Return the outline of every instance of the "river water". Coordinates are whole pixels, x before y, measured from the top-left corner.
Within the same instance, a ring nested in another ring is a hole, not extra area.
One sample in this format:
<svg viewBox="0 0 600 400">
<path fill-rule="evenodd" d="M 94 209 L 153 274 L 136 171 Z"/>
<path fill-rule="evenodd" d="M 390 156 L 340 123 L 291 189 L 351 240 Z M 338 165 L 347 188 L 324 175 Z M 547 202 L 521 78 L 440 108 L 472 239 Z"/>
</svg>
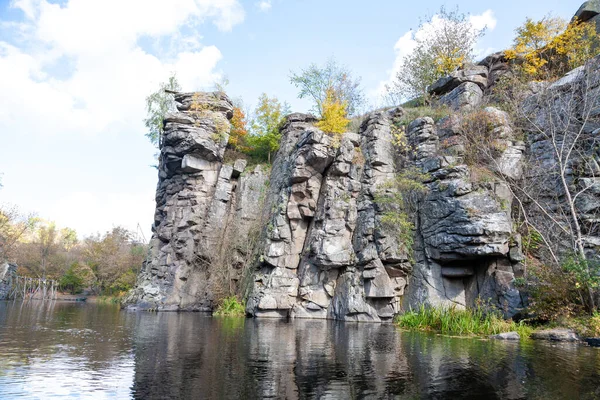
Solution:
<svg viewBox="0 0 600 400">
<path fill-rule="evenodd" d="M 123 312 L 116 306 L 78 303 L 32 302 L 26 303 L 0 302 L 0 399 L 47 399 L 51 398 L 128 399 L 247 399 L 271 398 L 286 399 L 389 399 L 587 399 L 600 398 L 600 349 L 538 342 L 512 343 L 476 339 L 456 338 L 401 331 L 391 325 L 297 320 L 293 322 L 212 317 L 198 313 L 173 313 Z"/>
</svg>

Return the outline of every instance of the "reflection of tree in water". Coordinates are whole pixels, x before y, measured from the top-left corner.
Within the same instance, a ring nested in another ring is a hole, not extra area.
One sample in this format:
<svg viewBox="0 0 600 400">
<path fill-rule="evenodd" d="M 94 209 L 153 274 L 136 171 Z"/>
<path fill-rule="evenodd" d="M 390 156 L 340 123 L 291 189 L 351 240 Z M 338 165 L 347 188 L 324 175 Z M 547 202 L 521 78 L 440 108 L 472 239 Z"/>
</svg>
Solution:
<svg viewBox="0 0 600 400">
<path fill-rule="evenodd" d="M 592 398 L 600 396 L 600 351 L 580 346 L 566 346 L 537 342 L 510 343 L 400 332 L 392 325 L 305 320 L 285 321 L 218 317 L 213 318 L 197 313 L 121 313 L 118 307 L 32 301 L 28 303 L 0 302 L 0 395 L 18 375 L 30 384 L 38 378 L 37 388 L 44 391 L 49 379 L 62 388 L 69 384 L 74 391 L 108 387 L 120 396 L 127 392 L 133 375 L 132 394 L 137 398 L 279 398 L 298 399 L 321 398 L 402 398 L 500 398 L 513 399 Z"/>
</svg>

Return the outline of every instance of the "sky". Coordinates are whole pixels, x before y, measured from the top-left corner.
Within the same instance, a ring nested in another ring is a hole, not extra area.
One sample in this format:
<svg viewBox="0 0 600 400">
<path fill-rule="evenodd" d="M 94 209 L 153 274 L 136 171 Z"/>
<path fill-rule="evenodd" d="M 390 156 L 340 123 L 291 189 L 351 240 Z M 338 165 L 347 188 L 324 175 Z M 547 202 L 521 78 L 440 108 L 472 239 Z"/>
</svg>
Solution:
<svg viewBox="0 0 600 400">
<path fill-rule="evenodd" d="M 582 2 L 578 0 L 506 0 L 501 2 L 463 1 L 458 2 L 436 1 L 421 2 L 393 0 L 92 0 L 0 0 L 0 205 L 17 205 L 23 213 L 33 213 L 58 225 L 75 229 L 81 237 L 109 230 L 118 224 L 136 232 L 138 225 L 148 240 L 153 219 L 157 171 L 153 167 L 155 150 L 144 136 L 145 98 L 174 72 L 184 91 L 207 90 L 224 77 L 230 82 L 226 88 L 231 97 L 242 98 L 246 107 L 253 107 L 262 92 L 289 103 L 293 111 L 304 112 L 310 108 L 309 102 L 297 98 L 297 90 L 289 81 L 290 72 L 297 72 L 313 63 L 322 64 L 333 57 L 360 78 L 370 106 L 380 105 L 382 89 L 393 77 L 404 55 L 410 52 L 419 29 L 420 21 L 435 14 L 442 6 L 469 14 L 474 27 L 487 27 L 475 50 L 479 57 L 510 46 L 516 28 L 528 17 L 536 19 L 549 15 L 570 19 Z"/>
</svg>

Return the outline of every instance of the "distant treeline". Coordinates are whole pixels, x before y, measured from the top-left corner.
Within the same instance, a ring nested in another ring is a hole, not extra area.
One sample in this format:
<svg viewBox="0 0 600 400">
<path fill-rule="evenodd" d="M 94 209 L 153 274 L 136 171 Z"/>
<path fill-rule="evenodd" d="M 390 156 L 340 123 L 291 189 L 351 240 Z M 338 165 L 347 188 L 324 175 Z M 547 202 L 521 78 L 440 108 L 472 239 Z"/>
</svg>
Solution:
<svg viewBox="0 0 600 400">
<path fill-rule="evenodd" d="M 146 256 L 147 246 L 135 239 L 135 234 L 122 227 L 116 227 L 106 233 L 89 236 L 82 240 L 78 239 L 77 234 L 73 229 L 67 228 L 59 229 L 56 224 L 30 215 L 24 215 L 15 207 L 0 206 L 0 261 L 8 261 L 18 265 L 17 273 L 22 276 L 53 279 L 58 280 L 62 290 L 75 294 L 87 289 L 96 294 L 115 295 L 131 289 L 135 282 L 136 276 Z"/>
</svg>

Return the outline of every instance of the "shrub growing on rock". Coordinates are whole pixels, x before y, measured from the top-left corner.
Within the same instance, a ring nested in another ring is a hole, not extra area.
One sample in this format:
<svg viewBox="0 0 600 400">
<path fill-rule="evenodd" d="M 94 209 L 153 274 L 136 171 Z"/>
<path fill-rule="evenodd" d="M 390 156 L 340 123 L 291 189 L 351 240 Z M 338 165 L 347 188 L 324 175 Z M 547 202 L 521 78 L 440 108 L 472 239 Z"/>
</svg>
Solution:
<svg viewBox="0 0 600 400">
<path fill-rule="evenodd" d="M 230 121 L 231 127 L 228 145 L 234 149 L 244 151 L 246 148 L 245 141 L 246 143 L 246 137 L 248 133 L 246 117 L 245 114 L 241 108 L 236 106 L 233 111 L 233 116 Z"/>
<path fill-rule="evenodd" d="M 515 60 L 518 72 L 522 73 L 526 79 L 533 79 L 542 80 L 555 78 L 585 63 L 585 61 L 597 54 L 600 43 L 600 39 L 595 30 L 595 24 L 587 23 L 581 23 L 576 19 L 569 23 L 559 18 L 545 17 L 537 21 L 527 18 L 524 24 L 516 29 L 517 34 L 512 48 L 506 51 L 506 55 L 509 60 Z"/>
<path fill-rule="evenodd" d="M 396 178 L 387 182 L 381 186 L 375 196 L 375 202 L 381 211 L 380 223 L 397 235 L 400 245 L 405 246 L 408 251 L 409 257 L 412 253 L 412 249 L 414 241 L 413 237 L 415 226 L 413 221 L 420 199 L 427 193 L 428 189 L 424 183 L 429 177 L 415 168 L 408 168 L 397 175 Z"/>
<path fill-rule="evenodd" d="M 332 90 L 334 98 L 342 104 L 346 103 L 346 109 L 347 115 L 355 115 L 364 102 L 364 98 L 362 90 L 360 86 L 360 78 L 354 79 L 348 68 L 337 63 L 334 59 L 330 59 L 323 67 L 313 64 L 299 73 L 292 73 L 290 79 L 292 84 L 301 90 L 298 95 L 299 98 L 309 98 L 314 102 L 312 111 L 320 117 L 324 118 L 325 106 L 329 94 Z"/>
<path fill-rule="evenodd" d="M 249 148 L 248 151 L 253 157 L 271 163 L 271 155 L 278 150 L 281 136 L 280 129 L 282 123 L 285 115 L 289 114 L 289 106 L 285 103 L 282 105 L 276 97 L 270 98 L 264 93 L 259 98 L 259 102 L 254 112 L 254 118 L 251 124 L 251 133 L 246 136 L 246 142 Z"/>
<path fill-rule="evenodd" d="M 393 83 L 387 87 L 388 96 L 394 103 L 398 104 L 403 100 L 421 98 L 423 103 L 429 103 L 429 96 L 427 88 L 438 79 L 447 75 L 472 60 L 474 46 L 478 38 L 484 34 L 482 30 L 475 29 L 466 14 L 461 13 L 457 10 L 449 11 L 442 7 L 439 12 L 421 24 L 415 36 L 416 46 L 413 52 L 405 57 Z"/>
<path fill-rule="evenodd" d="M 334 90 L 331 88 L 327 90 L 327 96 L 322 106 L 323 108 L 322 118 L 317 122 L 316 126 L 325 132 L 330 133 L 334 135 L 334 145 L 335 147 L 339 146 L 340 141 L 340 137 L 347 129 L 350 120 L 346 118 L 347 112 L 347 102 L 337 98 Z"/>
</svg>

